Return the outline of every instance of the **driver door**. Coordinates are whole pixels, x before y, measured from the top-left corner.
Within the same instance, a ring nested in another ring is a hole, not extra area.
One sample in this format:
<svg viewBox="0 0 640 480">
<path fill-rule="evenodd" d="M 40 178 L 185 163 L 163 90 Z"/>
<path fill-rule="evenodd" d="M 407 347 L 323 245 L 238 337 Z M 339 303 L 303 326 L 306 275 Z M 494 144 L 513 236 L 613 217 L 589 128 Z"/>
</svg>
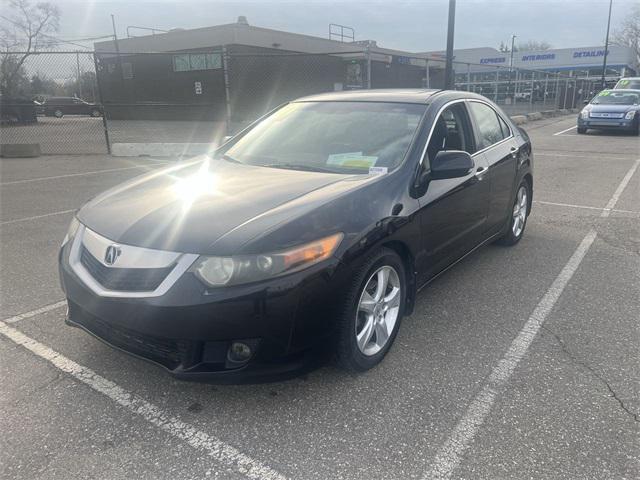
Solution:
<svg viewBox="0 0 640 480">
<path fill-rule="evenodd" d="M 440 150 L 460 150 L 468 152 L 473 158 L 475 165 L 471 173 L 463 177 L 438 180 L 430 180 L 423 194 L 419 199 L 420 208 L 419 212 L 422 235 L 421 283 L 437 274 L 482 242 L 489 210 L 490 183 L 485 174 L 488 170 L 487 161 L 483 153 L 477 153 L 472 127 L 465 102 L 461 101 L 452 104 L 443 110 L 437 119 L 423 158 L 423 168 L 429 168 L 429 163 Z"/>
</svg>

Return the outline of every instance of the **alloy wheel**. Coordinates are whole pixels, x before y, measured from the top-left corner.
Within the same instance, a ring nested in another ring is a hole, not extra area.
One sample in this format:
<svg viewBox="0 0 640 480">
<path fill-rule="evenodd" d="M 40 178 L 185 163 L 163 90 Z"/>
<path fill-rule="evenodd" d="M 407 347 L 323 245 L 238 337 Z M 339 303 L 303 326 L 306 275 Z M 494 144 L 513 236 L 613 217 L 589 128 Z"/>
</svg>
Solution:
<svg viewBox="0 0 640 480">
<path fill-rule="evenodd" d="M 397 271 L 389 265 L 385 265 L 376 270 L 367 281 L 360 297 L 356 314 L 355 330 L 356 342 L 360 351 L 367 356 L 375 355 L 383 349 L 391 336 L 398 319 L 400 309 L 401 293 L 401 284 Z"/>
<path fill-rule="evenodd" d="M 515 237 L 519 237 L 522 232 L 523 231 L 526 219 L 528 205 L 527 190 L 525 186 L 521 185 L 518 191 L 513 209 L 512 220 L 512 232 Z"/>
</svg>

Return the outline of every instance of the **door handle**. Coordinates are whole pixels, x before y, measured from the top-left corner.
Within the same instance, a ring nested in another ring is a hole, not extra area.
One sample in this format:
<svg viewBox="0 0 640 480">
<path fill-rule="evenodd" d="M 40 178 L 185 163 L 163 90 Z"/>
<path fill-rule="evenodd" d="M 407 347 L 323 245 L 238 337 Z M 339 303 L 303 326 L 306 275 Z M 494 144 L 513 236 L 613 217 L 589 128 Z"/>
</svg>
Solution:
<svg viewBox="0 0 640 480">
<path fill-rule="evenodd" d="M 510 149 L 510 153 L 512 156 L 512 157 L 516 158 L 518 150 L 520 150 L 517 147 L 513 146 Z"/>
<path fill-rule="evenodd" d="M 476 171 L 474 175 L 480 179 L 482 179 L 483 175 L 488 171 L 488 167 L 484 166 L 479 166 Z"/>
</svg>

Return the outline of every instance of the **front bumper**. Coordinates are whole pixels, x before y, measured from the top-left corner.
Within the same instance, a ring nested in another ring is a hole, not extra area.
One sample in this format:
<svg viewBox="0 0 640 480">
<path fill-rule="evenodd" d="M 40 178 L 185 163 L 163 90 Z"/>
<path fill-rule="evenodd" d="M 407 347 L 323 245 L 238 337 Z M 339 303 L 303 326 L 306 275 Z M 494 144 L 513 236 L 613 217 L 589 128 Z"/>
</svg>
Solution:
<svg viewBox="0 0 640 480">
<path fill-rule="evenodd" d="M 333 325 L 331 321 L 341 283 L 338 260 L 331 259 L 298 273 L 256 284 L 209 290 L 191 273 L 185 272 L 163 296 L 132 298 L 105 297 L 97 294 L 80 279 L 68 262 L 68 243 L 60 252 L 59 267 L 61 283 L 69 304 L 67 324 L 80 327 L 111 346 L 164 367 L 176 378 L 224 383 L 258 382 L 292 377 L 314 367 L 324 356 Z M 241 363 L 230 361 L 228 350 L 233 341 L 240 341 L 252 346 L 253 354 L 248 361 Z"/>
<path fill-rule="evenodd" d="M 633 131 L 636 127 L 637 118 L 629 120 L 622 118 L 593 118 L 583 119 L 580 115 L 577 123 L 578 127 L 590 129 L 602 129 L 609 130 L 607 129 L 627 131 Z"/>
</svg>

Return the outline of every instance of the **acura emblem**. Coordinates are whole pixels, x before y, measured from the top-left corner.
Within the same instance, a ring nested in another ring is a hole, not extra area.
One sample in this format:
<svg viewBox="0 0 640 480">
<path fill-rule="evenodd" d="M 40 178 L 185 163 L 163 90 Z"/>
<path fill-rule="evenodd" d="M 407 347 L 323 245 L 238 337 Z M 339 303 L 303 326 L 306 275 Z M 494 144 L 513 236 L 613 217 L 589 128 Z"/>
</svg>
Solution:
<svg viewBox="0 0 640 480">
<path fill-rule="evenodd" d="M 104 258 L 104 263 L 107 265 L 113 265 L 122 252 L 120 246 L 116 244 L 112 244 L 107 247 Z"/>
</svg>

